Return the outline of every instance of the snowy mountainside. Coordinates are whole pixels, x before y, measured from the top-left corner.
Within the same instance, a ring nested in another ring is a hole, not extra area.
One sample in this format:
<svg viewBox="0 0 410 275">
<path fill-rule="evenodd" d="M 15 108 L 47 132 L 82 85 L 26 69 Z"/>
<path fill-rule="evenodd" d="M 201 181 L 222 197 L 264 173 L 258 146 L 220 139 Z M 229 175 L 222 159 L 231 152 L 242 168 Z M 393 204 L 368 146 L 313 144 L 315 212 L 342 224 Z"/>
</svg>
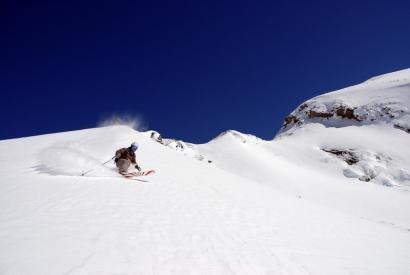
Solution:
<svg viewBox="0 0 410 275">
<path fill-rule="evenodd" d="M 388 186 L 410 186 L 410 166 L 406 156 L 409 152 L 408 141 L 410 130 L 410 68 L 372 78 L 361 84 L 321 95 L 304 102 L 286 118 L 283 127 L 275 139 L 282 139 L 305 130 L 307 136 L 313 133 L 308 129 L 313 129 L 317 140 L 327 138 L 326 142 L 322 144 L 316 144 L 322 151 L 327 153 L 341 163 L 343 175 L 350 178 L 356 178 L 362 181 L 369 181 L 379 183 Z M 319 128 L 316 124 L 324 126 Z M 397 129 L 403 133 L 398 133 Z"/>
<path fill-rule="evenodd" d="M 212 156 L 216 160 L 211 164 L 199 161 L 163 146 L 146 135 L 123 126 L 116 126 L 10 140 L 0 141 L 0 220 L 0 269 L 3 274 L 257 274 L 407 274 L 410 269 L 408 258 L 410 251 L 410 207 L 409 192 L 372 184 L 360 184 L 339 176 L 331 168 L 324 172 L 320 168 L 312 169 L 315 164 L 309 152 L 315 148 L 306 147 L 300 141 L 286 138 L 276 141 L 265 141 L 230 132 L 206 144 L 197 146 L 199 150 Z M 133 181 L 119 177 L 112 162 L 102 165 L 120 147 L 128 146 L 133 140 L 141 144 L 136 156 L 142 169 L 154 168 L 158 173 L 147 178 L 148 182 Z M 91 169 L 91 173 L 81 176 L 84 171 Z M 250 138 L 245 143 L 243 137 Z"/>
<path fill-rule="evenodd" d="M 207 161 L 208 163 L 212 163 L 212 160 L 205 157 L 205 155 L 199 153 L 198 147 L 199 145 L 186 142 L 179 140 L 167 138 L 163 138 L 159 132 L 151 130 L 144 133 L 145 135 L 150 137 L 153 140 L 161 144 L 178 152 L 183 153 L 183 155 L 192 157 L 198 160 L 203 161 Z M 253 135 L 248 134 L 244 134 L 234 130 L 228 130 L 223 132 L 209 142 L 212 143 L 216 142 L 221 139 L 229 138 L 233 141 L 239 141 L 243 143 L 252 142 L 258 142 L 262 140 L 257 137 Z"/>
<path fill-rule="evenodd" d="M 272 142 L 266 142 L 252 135 L 245 134 L 232 130 L 224 132 L 208 143 L 197 145 L 173 139 L 162 139 L 158 132 L 151 131 L 147 132 L 153 139 L 188 156 L 211 163 L 230 171 L 229 167 L 235 164 L 249 173 L 249 163 L 254 157 L 257 151 L 262 150 L 262 155 L 269 151 L 273 156 L 283 150 L 276 145 L 284 143 L 283 139 L 292 140 L 286 153 L 288 159 L 296 163 L 303 157 L 305 161 L 304 166 L 311 164 L 311 169 L 315 170 L 319 167 L 324 171 L 331 169 L 336 169 L 338 175 L 347 178 L 389 186 L 394 186 L 407 189 L 410 185 L 410 165 L 408 161 L 409 148 L 410 116 L 410 69 L 400 71 L 375 77 L 361 84 L 318 96 L 303 103 L 286 118 L 284 125 Z M 266 178 L 272 177 L 271 173 L 265 171 L 273 171 L 278 168 L 271 161 L 255 169 L 266 166 L 266 170 L 256 172 L 258 178 L 267 173 Z M 303 143 L 303 151 L 310 147 L 309 157 L 305 158 L 298 153 L 293 153 L 293 149 L 297 143 Z M 243 150 L 244 145 L 235 151 L 231 151 L 233 144 L 241 143 L 256 144 L 250 152 Z M 228 144 L 232 146 L 220 146 L 219 144 Z M 394 139 L 396 146 L 391 146 Z M 268 150 L 264 144 L 268 144 Z M 322 167 L 323 162 L 327 164 Z"/>
<path fill-rule="evenodd" d="M 286 132 L 295 127 L 309 123 L 320 123 L 329 127 L 341 127 L 353 125 L 359 125 L 381 123 L 385 123 L 409 133 L 410 131 L 410 69 L 400 71 L 375 77 L 361 84 L 321 95 L 311 99 L 303 103 L 286 118 L 281 133 Z"/>
</svg>

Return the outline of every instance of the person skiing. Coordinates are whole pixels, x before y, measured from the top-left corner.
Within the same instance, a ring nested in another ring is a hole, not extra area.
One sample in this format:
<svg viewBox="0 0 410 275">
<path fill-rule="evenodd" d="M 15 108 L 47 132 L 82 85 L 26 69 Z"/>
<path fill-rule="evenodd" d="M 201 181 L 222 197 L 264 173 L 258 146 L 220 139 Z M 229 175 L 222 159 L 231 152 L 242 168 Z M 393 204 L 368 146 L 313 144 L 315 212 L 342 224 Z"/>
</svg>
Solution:
<svg viewBox="0 0 410 275">
<path fill-rule="evenodd" d="M 134 164 L 136 169 L 141 172 L 141 169 L 137 163 L 136 162 L 135 156 L 135 152 L 138 148 L 138 144 L 134 142 L 127 148 L 122 148 L 116 151 L 115 156 L 115 162 L 120 174 L 125 175 L 127 174 L 127 171 L 131 164 Z"/>
</svg>

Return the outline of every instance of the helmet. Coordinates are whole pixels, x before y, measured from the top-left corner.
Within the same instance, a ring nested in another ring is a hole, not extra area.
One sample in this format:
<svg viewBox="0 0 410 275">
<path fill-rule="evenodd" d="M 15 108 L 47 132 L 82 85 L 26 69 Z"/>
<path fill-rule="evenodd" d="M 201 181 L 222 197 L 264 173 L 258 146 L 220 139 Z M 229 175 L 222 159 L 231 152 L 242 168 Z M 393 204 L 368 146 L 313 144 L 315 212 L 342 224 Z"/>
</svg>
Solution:
<svg viewBox="0 0 410 275">
<path fill-rule="evenodd" d="M 133 151 L 136 151 L 138 148 L 139 147 L 137 143 L 135 142 L 133 142 L 130 147 Z"/>
</svg>

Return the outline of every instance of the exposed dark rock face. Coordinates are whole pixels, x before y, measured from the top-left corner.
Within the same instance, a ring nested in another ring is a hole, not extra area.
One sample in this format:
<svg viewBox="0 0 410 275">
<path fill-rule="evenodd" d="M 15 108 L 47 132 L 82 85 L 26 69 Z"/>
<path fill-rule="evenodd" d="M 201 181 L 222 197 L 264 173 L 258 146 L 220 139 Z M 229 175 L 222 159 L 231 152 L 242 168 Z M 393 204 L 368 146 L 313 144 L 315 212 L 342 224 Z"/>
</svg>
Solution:
<svg viewBox="0 0 410 275">
<path fill-rule="evenodd" d="M 354 109 L 344 106 L 340 106 L 336 108 L 336 116 L 338 116 L 344 119 L 350 119 L 358 121 L 361 121 L 356 114 L 355 115 Z"/>
<path fill-rule="evenodd" d="M 305 102 L 304 104 L 300 105 L 298 111 L 299 109 L 299 113 L 300 112 L 306 109 L 308 106 Z"/>
<path fill-rule="evenodd" d="M 286 125 L 292 124 L 296 124 L 300 121 L 299 120 L 296 116 L 290 115 L 291 116 L 287 116 L 285 119 L 283 127 L 285 128 L 288 126 Z"/>
<path fill-rule="evenodd" d="M 365 106 L 352 106 L 342 103 L 336 103 L 332 106 L 326 105 L 313 101 L 301 104 L 298 108 L 285 118 L 283 125 L 282 130 L 286 130 L 295 125 L 301 125 L 312 122 L 317 122 L 322 119 L 322 123 L 326 125 L 330 122 L 333 125 L 337 124 L 337 119 L 346 121 L 343 125 L 347 125 L 348 121 L 352 121 L 352 125 L 358 122 L 366 124 L 380 121 L 389 122 L 395 122 L 408 113 L 402 109 L 397 102 L 388 102 L 380 104 Z M 395 127 L 404 131 L 410 134 L 410 127 L 402 127 L 397 121 L 394 126 Z"/>
<path fill-rule="evenodd" d="M 355 154 L 353 150 L 349 149 L 343 149 L 345 150 L 339 149 L 321 149 L 324 151 L 331 154 L 335 155 L 339 158 L 346 162 L 348 165 L 352 165 L 358 163 L 359 161 L 359 157 Z"/>
<path fill-rule="evenodd" d="M 395 118 L 395 116 L 392 109 L 389 107 L 386 107 L 382 108 L 382 110 L 386 116 L 390 117 L 391 118 Z"/>
<path fill-rule="evenodd" d="M 405 127 L 398 124 L 395 124 L 394 127 L 401 130 L 405 131 L 406 133 L 410 133 L 410 128 Z"/>
<path fill-rule="evenodd" d="M 358 121 L 363 121 L 359 117 L 355 112 L 356 108 L 352 108 L 344 105 L 340 106 L 334 107 L 329 111 L 319 111 L 314 109 L 314 105 L 310 106 L 305 103 L 298 107 L 297 111 L 286 117 L 284 123 L 283 128 L 291 124 L 301 124 L 303 120 L 299 117 L 302 113 L 306 115 L 308 119 L 318 118 L 325 119 L 336 118 L 338 117 L 344 119 L 348 119 Z"/>
<path fill-rule="evenodd" d="M 333 117 L 333 113 L 323 112 L 319 112 L 312 110 L 310 110 L 308 116 L 310 118 L 327 118 L 325 119 L 332 117 Z"/>
<path fill-rule="evenodd" d="M 371 181 L 372 178 L 370 176 L 366 175 L 363 175 L 358 178 L 360 181 L 363 181 L 367 182 Z"/>
</svg>

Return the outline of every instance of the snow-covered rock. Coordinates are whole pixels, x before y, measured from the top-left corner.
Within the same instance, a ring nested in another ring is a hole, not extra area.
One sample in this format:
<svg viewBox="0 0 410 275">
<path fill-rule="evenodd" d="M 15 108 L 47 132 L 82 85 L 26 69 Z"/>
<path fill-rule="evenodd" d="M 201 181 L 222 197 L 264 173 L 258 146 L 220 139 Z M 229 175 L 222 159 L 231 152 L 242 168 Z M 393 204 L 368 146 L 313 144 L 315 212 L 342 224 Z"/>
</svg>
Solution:
<svg viewBox="0 0 410 275">
<path fill-rule="evenodd" d="M 183 155 L 191 157 L 196 159 L 200 161 L 205 161 L 212 164 L 212 160 L 208 159 L 204 156 L 198 153 L 196 149 L 196 145 L 191 143 L 185 142 L 181 140 L 171 139 L 163 139 L 161 135 L 156 131 L 150 131 L 145 132 L 146 137 L 147 136 L 148 136 L 154 141 L 165 146 L 183 154 Z"/>
<path fill-rule="evenodd" d="M 343 127 L 353 125 L 360 125 L 380 123 L 385 123 L 402 130 L 409 132 L 410 116 L 410 69 L 400 71 L 376 77 L 375 77 L 361 84 L 321 95 L 311 99 L 303 103 L 286 118 L 280 133 L 287 132 L 295 127 L 310 123 L 320 123 L 328 127 Z"/>
<path fill-rule="evenodd" d="M 304 131 L 306 136 L 313 134 L 317 136 L 317 140 L 326 138 L 326 144 L 314 141 L 309 145 L 317 146 L 323 151 L 338 158 L 341 163 L 340 169 L 346 177 L 379 183 L 388 186 L 410 186 L 410 165 L 407 161 L 408 147 L 407 141 L 410 130 L 410 69 L 396 72 L 372 78 L 364 83 L 318 96 L 303 103 L 286 118 L 283 126 L 275 139 L 282 139 Z M 375 128 L 389 134 L 379 135 L 371 135 Z M 325 127 L 316 127 L 314 133 L 305 130 L 311 128 L 317 123 Z M 399 141 L 392 143 L 398 136 L 403 136 Z M 348 159 L 354 159 L 354 164 Z M 397 132 L 407 133 L 403 135 Z M 306 141 L 311 139 L 306 137 Z"/>
</svg>

